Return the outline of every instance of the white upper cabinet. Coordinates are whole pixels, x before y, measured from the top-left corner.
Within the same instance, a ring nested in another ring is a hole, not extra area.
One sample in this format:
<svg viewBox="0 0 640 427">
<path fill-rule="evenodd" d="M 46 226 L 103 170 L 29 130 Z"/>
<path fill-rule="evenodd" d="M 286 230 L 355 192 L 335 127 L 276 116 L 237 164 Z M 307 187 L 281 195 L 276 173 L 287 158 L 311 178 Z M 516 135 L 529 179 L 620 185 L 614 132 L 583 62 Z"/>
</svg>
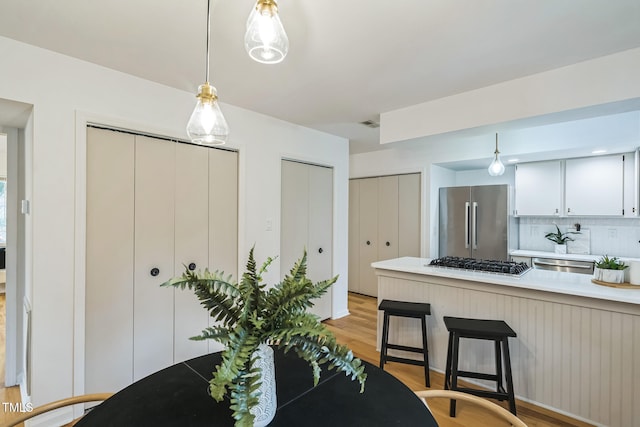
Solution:
<svg viewBox="0 0 640 427">
<path fill-rule="evenodd" d="M 520 164 L 516 166 L 515 183 L 515 214 L 521 216 L 559 216 L 562 211 L 562 167 L 560 159 L 559 160 L 549 161 Z"/>
<path fill-rule="evenodd" d="M 566 216 L 588 216 L 592 215 L 603 216 L 622 216 L 624 207 L 624 155 L 607 156 L 572 159 L 566 160 L 566 194 L 565 198 Z"/>
</svg>

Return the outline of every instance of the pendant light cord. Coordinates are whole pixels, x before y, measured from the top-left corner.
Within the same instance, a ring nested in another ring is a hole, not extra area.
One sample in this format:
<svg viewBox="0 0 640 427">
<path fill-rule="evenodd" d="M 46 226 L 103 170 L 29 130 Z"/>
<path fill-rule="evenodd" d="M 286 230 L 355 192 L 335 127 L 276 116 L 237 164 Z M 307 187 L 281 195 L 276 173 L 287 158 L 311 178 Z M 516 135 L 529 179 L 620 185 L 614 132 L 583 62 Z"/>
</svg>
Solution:
<svg viewBox="0 0 640 427">
<path fill-rule="evenodd" d="M 207 29 L 206 52 L 206 75 L 205 82 L 209 83 L 209 77 L 210 61 L 209 56 L 210 58 L 210 21 L 211 17 L 210 16 L 211 0 L 207 0 Z"/>
</svg>

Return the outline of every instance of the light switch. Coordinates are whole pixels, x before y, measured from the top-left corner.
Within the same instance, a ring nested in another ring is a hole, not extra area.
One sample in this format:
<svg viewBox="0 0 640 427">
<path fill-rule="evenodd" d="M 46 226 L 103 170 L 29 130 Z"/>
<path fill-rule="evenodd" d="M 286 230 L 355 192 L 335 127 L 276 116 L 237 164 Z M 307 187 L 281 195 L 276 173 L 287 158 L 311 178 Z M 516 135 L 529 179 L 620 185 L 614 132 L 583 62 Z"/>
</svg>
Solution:
<svg viewBox="0 0 640 427">
<path fill-rule="evenodd" d="M 273 227 L 273 221 L 271 219 L 267 219 L 266 222 L 266 231 L 272 231 Z"/>
</svg>

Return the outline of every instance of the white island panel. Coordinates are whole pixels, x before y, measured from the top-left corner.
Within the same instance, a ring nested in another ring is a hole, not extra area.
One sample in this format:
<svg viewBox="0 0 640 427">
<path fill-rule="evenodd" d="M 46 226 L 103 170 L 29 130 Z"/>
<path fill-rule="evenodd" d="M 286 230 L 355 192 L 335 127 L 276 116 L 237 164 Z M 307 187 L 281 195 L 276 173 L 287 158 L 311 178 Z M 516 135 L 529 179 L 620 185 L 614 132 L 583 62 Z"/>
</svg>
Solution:
<svg viewBox="0 0 640 427">
<path fill-rule="evenodd" d="M 445 368 L 448 333 L 441 318 L 448 316 L 504 320 L 517 332 L 518 337 L 510 340 L 510 345 L 515 391 L 518 398 L 593 423 L 610 426 L 631 426 L 640 418 L 640 394 L 640 290 L 615 289 L 592 284 L 588 275 L 533 270 L 518 278 L 487 273 L 462 271 L 425 266 L 430 260 L 417 258 L 401 258 L 372 264 L 378 276 L 378 300 L 386 299 L 431 303 L 432 313 L 428 318 L 429 350 L 432 368 L 441 371 Z M 460 369 L 491 373 L 495 372 L 492 342 L 462 339 Z M 389 342 L 420 346 L 420 324 L 418 320 L 392 318 Z M 377 324 L 381 325 L 381 313 Z"/>
</svg>

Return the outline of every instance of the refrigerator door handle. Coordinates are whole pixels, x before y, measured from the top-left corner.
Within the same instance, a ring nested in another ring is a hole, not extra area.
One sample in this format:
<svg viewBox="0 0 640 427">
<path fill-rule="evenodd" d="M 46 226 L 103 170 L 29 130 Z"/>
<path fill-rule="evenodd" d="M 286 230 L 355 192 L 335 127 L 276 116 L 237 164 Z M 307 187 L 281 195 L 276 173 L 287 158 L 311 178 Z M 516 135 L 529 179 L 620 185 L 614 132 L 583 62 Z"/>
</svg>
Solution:
<svg viewBox="0 0 640 427">
<path fill-rule="evenodd" d="M 470 218 L 470 204 L 469 202 L 465 202 L 465 248 L 469 249 L 470 245 L 470 232 L 469 234 L 470 224 L 469 222 Z"/>
<path fill-rule="evenodd" d="M 477 249 L 478 241 L 477 237 L 478 237 L 477 229 L 478 219 L 478 204 L 477 202 L 473 202 L 472 223 L 472 249 Z"/>
</svg>

